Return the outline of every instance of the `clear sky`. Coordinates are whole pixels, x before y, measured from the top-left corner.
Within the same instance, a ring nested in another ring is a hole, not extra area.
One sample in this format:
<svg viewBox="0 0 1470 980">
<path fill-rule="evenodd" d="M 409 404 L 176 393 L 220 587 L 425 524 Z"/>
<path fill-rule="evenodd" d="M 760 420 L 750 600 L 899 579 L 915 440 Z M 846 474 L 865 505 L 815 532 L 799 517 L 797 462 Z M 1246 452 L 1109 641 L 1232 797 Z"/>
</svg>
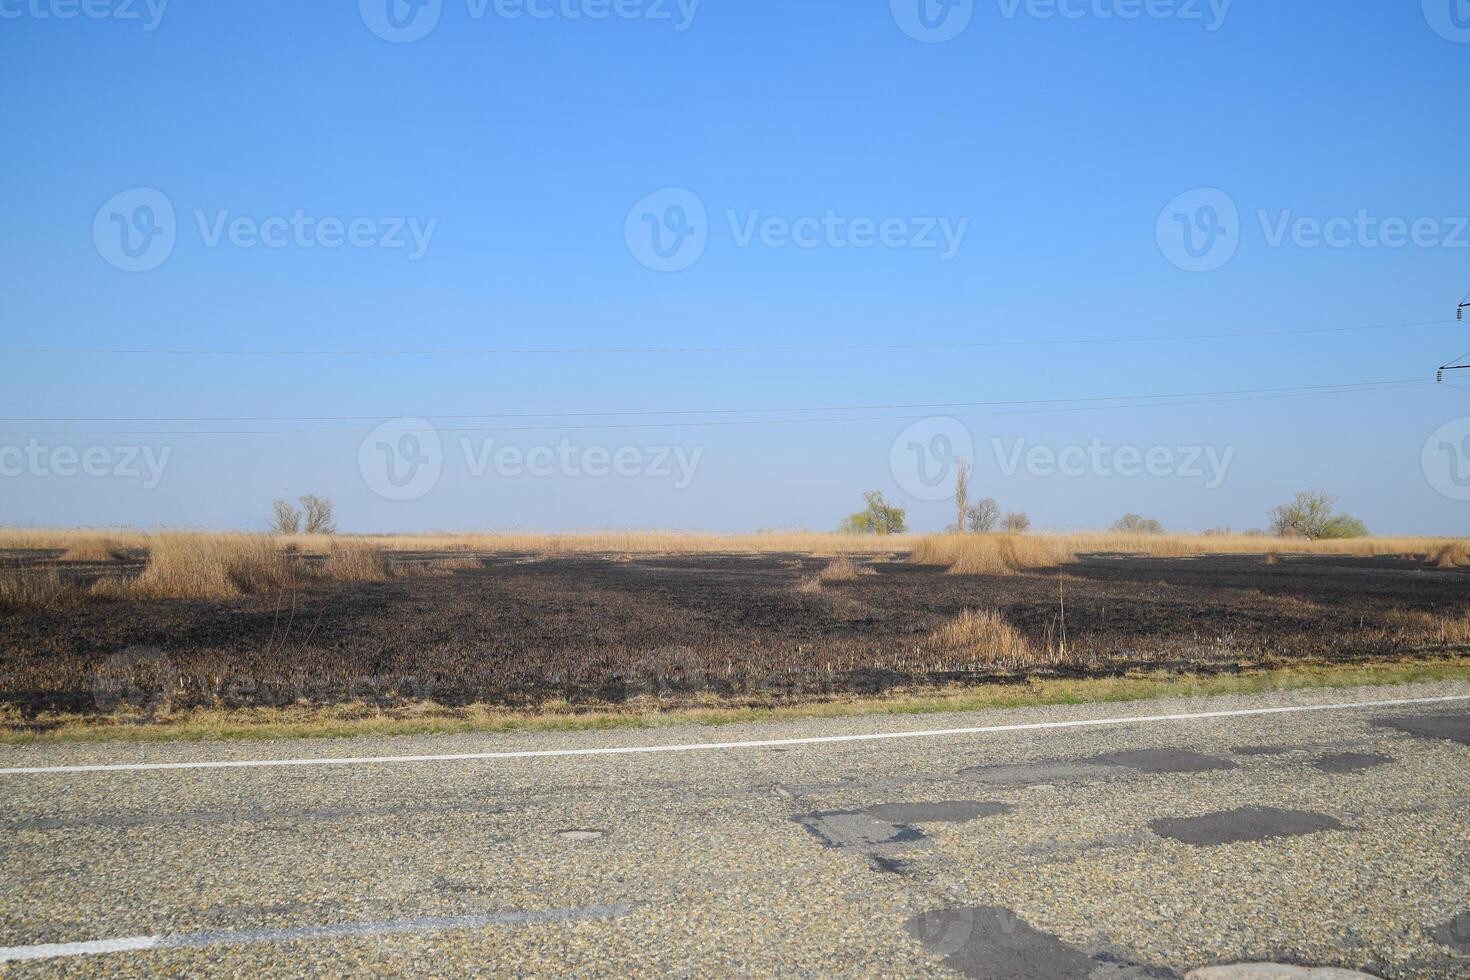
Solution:
<svg viewBox="0 0 1470 980">
<path fill-rule="evenodd" d="M 514 527 L 831 528 L 873 488 L 908 509 L 915 529 L 940 529 L 953 515 L 938 493 L 950 455 L 974 456 L 974 491 L 1051 528 L 1101 527 L 1134 510 L 1174 528 L 1262 527 L 1267 509 L 1307 486 L 1328 489 L 1377 532 L 1470 533 L 1470 391 L 1428 384 L 1355 392 L 1299 390 L 1378 381 L 1425 381 L 1470 343 L 1453 310 L 1470 288 L 1465 94 L 1470 90 L 1470 3 L 1235 0 L 869 0 L 796 4 L 748 0 L 364 0 L 360 3 L 0 0 L 0 119 L 7 176 L 1 241 L 0 524 L 264 527 L 274 496 L 331 495 L 343 529 L 366 531 Z M 1107 408 L 1056 399 L 1248 391 Z M 1275 334 L 1131 343 L 1119 338 Z"/>
</svg>

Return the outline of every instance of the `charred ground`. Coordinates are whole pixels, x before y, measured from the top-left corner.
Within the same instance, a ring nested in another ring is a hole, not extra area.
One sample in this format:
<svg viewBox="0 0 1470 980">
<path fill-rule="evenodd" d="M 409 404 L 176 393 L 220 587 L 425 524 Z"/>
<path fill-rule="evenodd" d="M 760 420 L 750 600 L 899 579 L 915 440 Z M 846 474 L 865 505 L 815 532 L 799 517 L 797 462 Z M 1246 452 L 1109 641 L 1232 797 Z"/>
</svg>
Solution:
<svg viewBox="0 0 1470 980">
<path fill-rule="evenodd" d="M 1470 569 L 1436 568 L 1405 558 L 1221 555 L 1171 559 L 1089 555 L 1058 569 L 997 576 L 947 574 L 941 567 L 911 564 L 901 555 L 859 558 L 857 576 L 810 585 L 829 559 L 800 554 L 495 556 L 446 574 L 371 582 L 312 581 L 298 589 L 226 600 L 93 600 L 64 608 L 0 612 L 0 701 L 26 717 L 49 711 L 84 712 L 125 702 L 224 707 L 425 701 L 533 707 L 550 701 L 607 704 L 648 696 L 681 702 L 716 697 L 763 703 L 933 685 L 1045 676 L 1108 676 L 1141 669 L 1212 673 L 1286 662 L 1353 662 L 1463 647 L 1470 608 Z M 1036 652 L 1032 663 L 999 665 L 978 649 L 935 647 L 931 635 L 967 609 L 996 611 Z M 67 576 L 136 575 L 140 559 L 105 563 L 61 563 Z M 410 564 L 432 556 L 401 554 L 393 561 Z"/>
</svg>

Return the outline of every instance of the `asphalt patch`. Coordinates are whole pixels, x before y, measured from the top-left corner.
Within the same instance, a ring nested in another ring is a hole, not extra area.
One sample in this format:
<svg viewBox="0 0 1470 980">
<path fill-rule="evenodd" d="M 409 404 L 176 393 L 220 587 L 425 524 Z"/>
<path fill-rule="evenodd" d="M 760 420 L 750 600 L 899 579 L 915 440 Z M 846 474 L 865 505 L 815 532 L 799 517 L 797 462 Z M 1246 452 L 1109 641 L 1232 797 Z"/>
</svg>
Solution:
<svg viewBox="0 0 1470 980">
<path fill-rule="evenodd" d="M 1155 834 L 1195 846 L 1211 846 L 1230 843 L 1260 841 L 1281 837 L 1298 836 L 1325 830 L 1341 829 L 1342 825 L 1335 819 L 1324 814 L 1267 807 L 1247 807 L 1186 818 L 1159 818 L 1149 824 Z"/>
<path fill-rule="evenodd" d="M 916 828 L 879 819 L 863 812 L 851 811 L 830 811 L 801 815 L 793 818 L 828 847 L 859 850 L 915 843 L 925 838 L 924 833 Z"/>
<path fill-rule="evenodd" d="M 1423 738 L 1432 738 L 1452 740 L 1470 746 L 1470 714 L 1425 716 L 1407 716 L 1378 720 L 1375 725 L 1391 728 Z"/>
<path fill-rule="evenodd" d="M 1091 957 L 1053 935 L 1033 928 L 1008 909 L 990 906 L 966 906 L 924 912 L 908 920 L 905 928 L 933 953 L 942 957 L 945 966 L 967 977 L 989 980 L 1031 980 L 1042 977 L 1064 980 L 1087 978 L 1098 965 Z"/>
<path fill-rule="evenodd" d="M 1097 756 L 1088 761 L 1096 764 L 1128 767 L 1144 773 L 1193 773 L 1236 768 L 1236 764 L 1228 759 L 1191 751 L 1164 748 L 1129 751 Z"/>
<path fill-rule="evenodd" d="M 1430 930 L 1428 935 L 1436 941 L 1461 953 L 1470 954 L 1470 911 L 1462 913 L 1443 924 Z"/>
<path fill-rule="evenodd" d="M 1375 753 L 1366 753 L 1347 752 L 1325 755 L 1314 762 L 1313 766 L 1323 772 L 1333 774 L 1343 774 L 1356 772 L 1377 767 L 1395 761 L 1390 757 Z"/>
<path fill-rule="evenodd" d="M 947 822 L 954 823 L 968 822 L 975 819 L 1007 813 L 1013 809 L 1009 804 L 990 801 L 941 801 L 925 803 L 890 803 L 880 804 L 867 808 L 865 812 L 872 817 L 898 824 Z"/>
</svg>

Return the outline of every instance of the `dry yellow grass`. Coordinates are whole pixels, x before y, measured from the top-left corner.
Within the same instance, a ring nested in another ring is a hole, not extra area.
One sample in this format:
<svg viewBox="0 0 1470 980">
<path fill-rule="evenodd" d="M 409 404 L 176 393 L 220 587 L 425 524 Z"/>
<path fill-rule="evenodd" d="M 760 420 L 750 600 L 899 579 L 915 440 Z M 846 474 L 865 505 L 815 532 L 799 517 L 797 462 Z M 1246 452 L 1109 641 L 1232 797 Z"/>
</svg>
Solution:
<svg viewBox="0 0 1470 980">
<path fill-rule="evenodd" d="M 1010 535 L 856 535 L 803 531 L 726 534 L 662 531 L 618 531 L 553 534 L 533 532 L 471 532 L 412 535 L 294 535 L 277 537 L 247 533 L 149 532 L 108 529 L 46 530 L 0 529 L 0 549 L 29 549 L 98 554 L 103 550 L 148 549 L 155 543 L 173 538 L 269 539 L 305 554 L 328 556 L 335 542 L 362 542 L 386 552 L 419 551 L 558 554 L 569 553 L 654 554 L 733 553 L 789 553 L 829 556 L 909 553 L 932 555 L 948 565 L 948 556 L 961 549 L 992 549 L 997 545 L 977 543 L 1011 538 L 1010 553 L 1025 566 L 1035 559 L 1056 562 L 1056 556 L 1092 552 L 1110 552 L 1161 557 L 1179 557 L 1209 553 L 1311 553 L 1365 556 L 1399 555 L 1470 564 L 1470 542 L 1465 539 L 1421 537 L 1370 537 L 1337 541 L 1314 541 L 1245 535 L 1135 535 L 1106 532 Z"/>
<path fill-rule="evenodd" d="M 327 557 L 318 570 L 320 576 L 329 580 L 361 582 L 386 580 L 389 576 L 381 551 L 363 542 L 355 540 L 346 540 L 331 543 Z"/>
<path fill-rule="evenodd" d="M 1452 541 L 1440 545 L 1432 550 L 1428 557 L 1437 567 L 1450 568 L 1470 565 L 1470 544 L 1464 541 Z"/>
<path fill-rule="evenodd" d="M 80 598 L 80 591 L 65 581 L 55 567 L 26 568 L 15 565 L 0 566 L 0 608 L 13 609 L 48 609 L 60 607 Z"/>
<path fill-rule="evenodd" d="M 1437 615 L 1421 611 L 1407 611 L 1401 610 L 1388 613 L 1389 626 L 1401 632 L 1404 641 L 1412 645 L 1428 647 L 1462 647 L 1470 644 L 1470 614 L 1455 616 Z"/>
<path fill-rule="evenodd" d="M 1279 555 L 1284 554 L 1330 554 L 1362 557 L 1399 556 L 1429 561 L 1447 567 L 1451 564 L 1470 564 L 1465 539 L 1382 537 L 1321 541 L 1242 535 L 1162 535 L 1103 533 L 1068 534 L 954 534 L 925 536 L 914 544 L 910 559 L 914 563 L 944 565 L 954 574 L 1011 574 L 1056 566 L 1081 554 L 1108 553 L 1155 557 L 1185 557 L 1214 553 Z"/>
<path fill-rule="evenodd" d="M 848 560 L 847 556 L 887 557 L 906 554 L 911 562 L 944 565 L 954 574 L 1015 574 L 1055 567 L 1085 553 L 1113 553 L 1159 557 L 1184 557 L 1209 553 L 1291 554 L 1394 555 L 1426 561 L 1444 568 L 1470 565 L 1470 540 L 1446 538 L 1367 538 L 1318 542 L 1243 535 L 1135 535 L 1112 533 L 1039 534 L 855 535 L 798 531 L 726 535 L 655 531 L 630 531 L 559 534 L 504 532 L 382 536 L 270 535 L 241 533 L 139 532 L 123 530 L 0 530 L 0 549 L 53 550 L 72 560 L 98 561 L 130 549 L 149 554 L 147 569 L 137 579 L 99 583 L 97 593 L 117 597 L 219 598 L 286 587 L 296 583 L 302 566 L 292 555 L 325 557 L 317 573 L 321 578 L 361 581 L 391 577 L 398 566 L 384 561 L 384 553 L 445 552 L 473 555 L 515 553 L 542 555 L 602 553 L 606 554 L 787 553 L 833 557 L 828 567 L 800 588 L 820 592 L 822 581 L 840 581 L 872 571 Z M 403 566 L 404 574 L 442 574 L 452 570 L 444 559 Z M 45 587 L 29 581 L 10 585 L 12 594 Z"/>
<path fill-rule="evenodd" d="M 926 536 L 917 543 L 910 558 L 915 563 L 947 566 L 951 574 L 1009 575 L 1036 569 L 1054 567 L 1075 557 L 1075 551 L 1066 539 L 1044 535 L 992 534 Z"/>
<path fill-rule="evenodd" d="M 995 610 L 976 610 L 966 609 L 957 617 L 929 635 L 925 644 L 928 648 L 962 656 L 976 664 L 991 667 L 1017 668 L 1034 665 L 1039 659 L 1032 645 Z"/>
<path fill-rule="evenodd" d="M 848 558 L 844 556 L 840 556 L 830 561 L 822 570 L 817 573 L 817 577 L 823 582 L 836 581 L 847 581 L 856 579 L 861 573 L 859 567 Z"/>
<path fill-rule="evenodd" d="M 94 561 L 107 560 L 117 551 L 146 548 L 149 535 L 140 531 L 108 529 L 62 529 L 58 530 L 40 529 L 0 529 L 0 550 L 21 550 L 62 551 L 64 560 L 83 560 Z"/>
<path fill-rule="evenodd" d="M 549 555 L 595 553 L 619 554 L 788 553 L 822 556 L 877 555 L 909 551 L 918 538 L 908 535 L 877 536 L 798 531 L 724 535 L 720 534 L 662 531 L 618 531 L 557 534 L 530 532 L 471 532 L 418 535 L 346 536 L 366 541 L 386 551 L 464 551 L 480 553 L 529 553 Z M 295 535 L 285 539 L 307 553 L 325 553 L 332 539 L 322 536 Z"/>
<path fill-rule="evenodd" d="M 845 556 L 838 556 L 830 561 L 815 574 L 804 578 L 796 588 L 801 593 L 818 593 L 822 591 L 824 583 L 830 582 L 855 580 L 859 577 L 876 575 L 875 571 L 866 565 L 860 565 Z"/>
<path fill-rule="evenodd" d="M 68 561 L 77 561 L 96 562 L 109 561 L 125 554 L 126 546 L 115 538 L 103 536 L 80 538 L 68 546 L 61 559 Z"/>
<path fill-rule="evenodd" d="M 149 537 L 147 566 L 138 578 L 100 581 L 94 589 L 101 595 L 114 598 L 183 598 L 204 599 L 231 598 L 244 594 L 270 591 L 287 587 L 297 582 L 298 573 L 293 561 L 273 538 L 260 535 L 167 534 Z"/>
</svg>

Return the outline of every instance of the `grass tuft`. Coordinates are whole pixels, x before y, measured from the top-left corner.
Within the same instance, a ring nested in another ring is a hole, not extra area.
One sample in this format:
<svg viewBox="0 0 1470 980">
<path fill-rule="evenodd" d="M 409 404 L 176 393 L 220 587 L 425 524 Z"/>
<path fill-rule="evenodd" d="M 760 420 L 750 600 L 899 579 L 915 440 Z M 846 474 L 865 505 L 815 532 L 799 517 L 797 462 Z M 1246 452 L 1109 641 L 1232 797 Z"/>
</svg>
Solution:
<svg viewBox="0 0 1470 980">
<path fill-rule="evenodd" d="M 134 579 L 104 580 L 94 586 L 94 593 L 110 598 L 228 599 L 242 595 L 279 590 L 296 584 L 298 576 L 296 565 L 271 537 L 256 535 L 170 534 L 153 537 L 148 544 L 148 562 L 143 572 Z"/>
<path fill-rule="evenodd" d="M 326 559 L 318 568 L 318 575 L 327 580 L 349 582 L 373 582 L 384 581 L 389 578 L 389 572 L 381 552 L 376 548 L 359 541 L 345 540 L 331 543 Z"/>
<path fill-rule="evenodd" d="M 1032 645 L 995 610 L 976 610 L 966 609 L 960 615 L 929 635 L 926 642 L 927 648 L 962 657 L 972 663 L 988 667 L 1018 668 L 1036 665 L 1040 659 Z"/>
<path fill-rule="evenodd" d="M 63 578 L 54 566 L 26 567 L 15 564 L 0 565 L 0 608 L 12 611 L 43 611 L 67 607 L 82 598 L 81 590 Z"/>
</svg>

